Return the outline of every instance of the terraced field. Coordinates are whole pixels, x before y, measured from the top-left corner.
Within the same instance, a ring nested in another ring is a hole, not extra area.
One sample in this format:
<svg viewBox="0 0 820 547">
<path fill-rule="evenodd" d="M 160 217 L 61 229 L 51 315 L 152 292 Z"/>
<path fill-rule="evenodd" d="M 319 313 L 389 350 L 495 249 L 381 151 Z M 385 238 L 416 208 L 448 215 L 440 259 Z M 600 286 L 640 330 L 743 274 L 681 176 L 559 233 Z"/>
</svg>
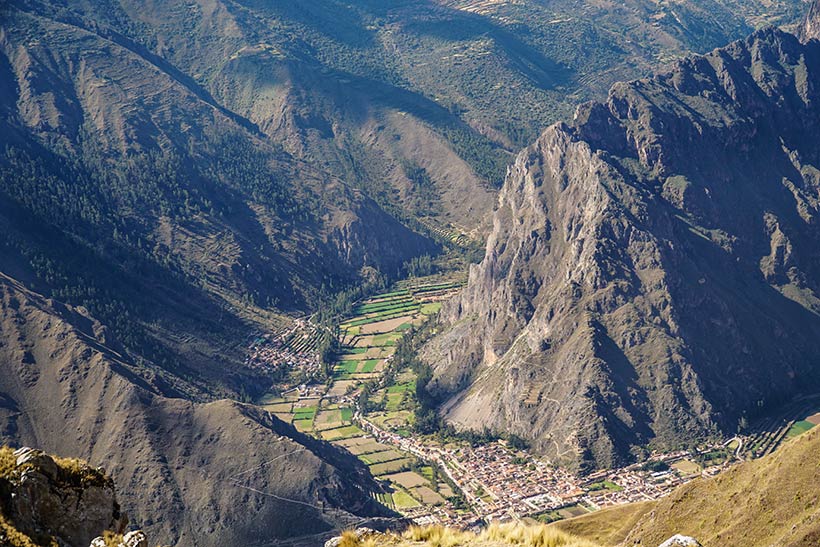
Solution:
<svg viewBox="0 0 820 547">
<path fill-rule="evenodd" d="M 820 424 L 820 395 L 791 402 L 769 417 L 754 424 L 746 436 L 741 451 L 741 456 L 746 459 L 765 456 L 773 451 L 786 439 L 794 437 Z"/>
<path fill-rule="evenodd" d="M 410 510 L 426 505 L 439 505 L 454 494 L 452 489 L 431 467 L 421 467 L 416 458 L 368 437 L 354 422 L 356 400 L 365 382 L 376 382 L 389 367 L 398 341 L 411 330 L 439 311 L 443 301 L 454 295 L 463 285 L 463 281 L 416 279 L 400 283 L 394 289 L 361 302 L 355 306 L 353 314 L 338 326 L 340 350 L 332 369 L 332 377 L 324 384 L 310 384 L 278 396 L 267 396 L 257 401 L 260 405 L 300 430 L 341 446 L 362 460 L 376 477 L 384 481 L 388 491 L 378 497 L 382 503 L 399 511 Z M 379 400 L 383 410 L 367 416 L 386 429 L 408 434 L 413 419 L 412 401 L 415 396 L 415 375 L 409 370 L 402 370 L 388 385 L 374 390 L 371 400 Z M 291 342 L 301 349 L 318 347 L 319 341 L 312 338 L 293 336 Z"/>
</svg>

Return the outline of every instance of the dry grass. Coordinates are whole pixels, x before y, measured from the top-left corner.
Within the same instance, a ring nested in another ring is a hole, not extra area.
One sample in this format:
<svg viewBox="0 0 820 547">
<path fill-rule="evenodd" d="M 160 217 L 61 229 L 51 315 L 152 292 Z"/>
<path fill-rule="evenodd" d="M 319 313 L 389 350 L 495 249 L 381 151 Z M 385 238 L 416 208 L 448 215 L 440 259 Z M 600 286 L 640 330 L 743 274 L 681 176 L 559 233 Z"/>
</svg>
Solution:
<svg viewBox="0 0 820 547">
<path fill-rule="evenodd" d="M 20 532 L 0 513 L 0 545 L 7 547 L 43 547 L 37 544 L 28 536 Z M 57 543 L 52 541 L 51 543 L 46 545 L 57 547 Z"/>
<path fill-rule="evenodd" d="M 576 537 L 545 525 L 526 525 L 518 523 L 491 524 L 491 525 L 478 534 L 456 530 L 439 525 L 427 526 L 411 526 L 401 536 L 393 535 L 380 535 L 372 538 L 358 539 L 354 532 L 345 532 L 342 537 L 341 547 L 368 547 L 375 546 L 384 547 L 389 546 L 402 547 L 493 547 L 519 546 L 524 547 L 600 547 L 593 542 Z"/>
<path fill-rule="evenodd" d="M 90 467 L 85 461 L 74 458 L 53 457 L 54 461 L 62 471 L 61 477 L 73 484 L 81 486 L 104 486 L 110 484 L 111 480 L 103 473 L 94 468 Z"/>
<path fill-rule="evenodd" d="M 0 478 L 4 478 L 8 479 L 14 477 L 16 470 L 16 459 L 13 453 L 13 449 L 3 445 L 0 449 Z"/>
<path fill-rule="evenodd" d="M 455 547 L 466 544 L 475 539 L 475 535 L 451 529 L 438 525 L 434 526 L 412 526 L 404 533 L 404 538 L 416 542 L 423 542 L 424 546 L 435 547 Z"/>
<path fill-rule="evenodd" d="M 518 545 L 526 547 L 599 547 L 595 543 L 582 539 L 546 525 L 523 525 L 519 523 L 493 523 L 480 534 L 479 539 L 489 542 L 494 542 L 511 545 Z"/>
<path fill-rule="evenodd" d="M 342 534 L 342 538 L 339 547 L 378 547 L 379 545 L 374 538 L 359 538 L 355 532 L 351 531 L 347 531 Z"/>
<path fill-rule="evenodd" d="M 627 537 L 625 544 L 657 545 L 675 533 L 679 533 L 697 538 L 703 545 L 741 545 L 745 547 L 767 547 L 772 545 L 817 547 L 820 543 L 820 525 L 817 520 L 820 506 L 820 429 L 816 428 L 784 444 L 769 456 L 737 465 L 711 479 L 697 479 L 676 489 L 672 493 L 657 501 L 653 509 L 640 520 Z"/>
<path fill-rule="evenodd" d="M 621 543 L 639 520 L 654 507 L 654 502 L 640 502 L 608 508 L 581 516 L 557 521 L 548 525 L 551 528 L 558 529 L 568 534 L 587 539 L 608 546 L 613 546 Z"/>
</svg>

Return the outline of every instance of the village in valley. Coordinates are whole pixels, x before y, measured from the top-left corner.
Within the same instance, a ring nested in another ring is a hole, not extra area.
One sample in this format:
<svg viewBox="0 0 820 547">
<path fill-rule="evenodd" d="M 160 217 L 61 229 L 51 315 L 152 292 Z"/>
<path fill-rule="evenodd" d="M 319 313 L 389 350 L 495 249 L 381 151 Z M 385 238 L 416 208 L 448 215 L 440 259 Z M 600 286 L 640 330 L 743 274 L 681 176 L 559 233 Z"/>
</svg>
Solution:
<svg viewBox="0 0 820 547">
<path fill-rule="evenodd" d="M 247 359 L 249 366 L 268 371 L 275 380 L 270 392 L 256 403 L 301 431 L 333 443 L 358 457 L 383 486 L 379 501 L 419 524 L 442 524 L 464 528 L 495 520 L 534 520 L 545 522 L 569 518 L 615 505 L 657 499 L 679 485 L 700 476 L 714 476 L 735 462 L 771 453 L 785 438 L 794 436 L 820 423 L 816 400 L 797 400 L 778 416 L 748 429 L 745 434 L 722 442 L 669 453 L 652 453 L 645 462 L 580 476 L 539 457 L 517 443 L 497 438 L 472 443 L 464 439 L 418 434 L 414 431 L 416 372 L 394 360 L 399 342 L 431 321 L 445 302 L 459 291 L 465 281 L 442 276 L 404 280 L 389 291 L 356 304 L 350 317 L 343 318 L 332 330 L 301 318 L 279 332 L 256 336 L 250 341 Z M 328 336 L 334 337 L 332 362 L 327 362 Z"/>
</svg>

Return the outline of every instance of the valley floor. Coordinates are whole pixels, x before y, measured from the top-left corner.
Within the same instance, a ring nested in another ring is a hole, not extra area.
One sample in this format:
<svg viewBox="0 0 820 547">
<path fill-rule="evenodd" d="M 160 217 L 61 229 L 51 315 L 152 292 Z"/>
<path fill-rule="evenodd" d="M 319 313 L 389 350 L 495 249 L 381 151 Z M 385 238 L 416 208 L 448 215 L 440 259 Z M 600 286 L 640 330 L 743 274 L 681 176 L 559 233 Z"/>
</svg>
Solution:
<svg viewBox="0 0 820 547">
<path fill-rule="evenodd" d="M 307 320 L 296 321 L 291 328 L 253 340 L 249 359 L 261 367 L 283 367 L 285 373 L 273 392 L 257 403 L 299 430 L 336 444 L 361 459 L 381 482 L 385 491 L 376 495 L 379 501 L 419 524 L 464 528 L 481 521 L 511 521 L 550 523 L 611 507 L 656 500 L 695 478 L 716 475 L 740 461 L 769 454 L 785 439 L 798 435 L 820 422 L 820 399 L 799 399 L 748 430 L 747 434 L 690 450 L 652 454 L 646 461 L 618 469 L 604 470 L 582 477 L 496 438 L 477 443 L 414 433 L 417 373 L 394 359 L 397 345 L 407 333 L 413 333 L 439 311 L 443 301 L 455 294 L 464 282 L 456 277 L 408 279 L 387 292 L 362 301 L 354 308 L 354 315 L 342 321 L 331 335 L 338 337 L 340 350 L 326 382 L 315 381 L 322 367 L 318 349 L 327 333 Z"/>
</svg>

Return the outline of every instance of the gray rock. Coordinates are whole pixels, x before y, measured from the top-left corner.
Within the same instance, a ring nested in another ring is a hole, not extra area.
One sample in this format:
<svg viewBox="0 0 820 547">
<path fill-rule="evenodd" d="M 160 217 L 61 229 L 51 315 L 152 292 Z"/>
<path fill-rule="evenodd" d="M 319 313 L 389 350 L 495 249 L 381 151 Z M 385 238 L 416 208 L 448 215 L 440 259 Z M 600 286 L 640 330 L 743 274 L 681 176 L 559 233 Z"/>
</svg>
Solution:
<svg viewBox="0 0 820 547">
<path fill-rule="evenodd" d="M 136 530 L 128 533 L 124 535 L 123 539 L 120 545 L 123 547 L 147 547 L 147 542 L 146 535 L 140 530 Z"/>
<path fill-rule="evenodd" d="M 41 451 L 27 447 L 16 450 L 14 454 L 17 456 L 16 464 L 18 467 L 27 464 L 31 464 L 40 472 L 52 479 L 57 479 L 59 470 L 54 460 L 48 455 Z"/>
<path fill-rule="evenodd" d="M 700 543 L 695 539 L 691 537 L 679 534 L 674 535 L 660 545 L 659 547 L 702 547 Z"/>
</svg>

